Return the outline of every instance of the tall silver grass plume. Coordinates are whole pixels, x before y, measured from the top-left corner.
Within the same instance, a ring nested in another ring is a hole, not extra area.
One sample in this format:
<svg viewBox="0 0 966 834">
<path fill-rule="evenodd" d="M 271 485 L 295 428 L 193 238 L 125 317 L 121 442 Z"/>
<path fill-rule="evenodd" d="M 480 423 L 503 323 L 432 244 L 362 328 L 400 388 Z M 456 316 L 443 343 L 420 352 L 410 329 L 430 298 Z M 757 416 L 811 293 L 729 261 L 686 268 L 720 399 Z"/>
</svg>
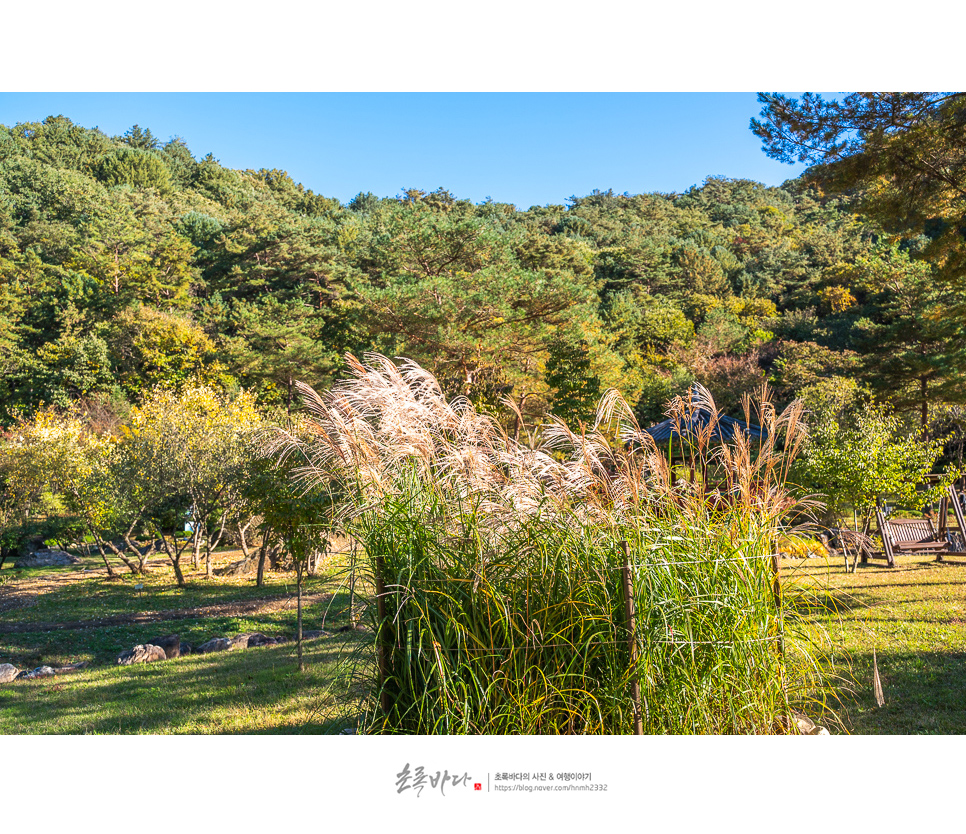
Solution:
<svg viewBox="0 0 966 834">
<path fill-rule="evenodd" d="M 881 707 L 885 704 L 885 700 L 877 663 L 876 653 L 873 647 L 873 662 L 874 684 L 874 693 L 877 706 Z"/>
<path fill-rule="evenodd" d="M 667 460 L 648 433 L 641 430 L 628 403 L 614 389 L 602 396 L 593 425 L 575 431 L 555 417 L 542 427 L 540 443 L 509 437 L 498 421 L 480 413 L 462 396 L 448 403 L 434 376 L 409 359 L 398 364 L 379 354 L 366 354 L 363 361 L 348 355 L 349 376 L 321 396 L 304 384 L 298 385 L 309 414 L 302 444 L 293 443 L 293 437 L 280 437 L 275 448 L 298 445 L 308 461 L 300 474 L 309 482 L 314 478 L 335 477 L 351 481 L 372 497 L 385 494 L 402 467 L 412 466 L 451 495 L 476 496 L 511 513 L 578 504 L 584 516 L 634 513 L 649 503 L 685 500 L 684 512 L 704 512 L 704 495 L 696 483 L 675 483 Z M 786 499 L 783 477 L 798 445 L 797 415 L 794 407 L 778 417 L 767 402 L 757 404 L 767 435 L 762 448 L 753 456 L 747 438 L 737 434 L 732 443 L 713 446 L 709 441 L 719 413 L 709 391 L 699 385 L 692 396 L 673 398 L 666 413 L 683 427 L 697 407 L 704 407 L 713 417 L 696 438 L 691 451 L 703 467 L 715 460 L 724 466 L 729 491 L 759 509 L 780 507 Z M 788 441 L 782 449 L 776 448 L 775 438 L 782 429 Z"/>
</svg>

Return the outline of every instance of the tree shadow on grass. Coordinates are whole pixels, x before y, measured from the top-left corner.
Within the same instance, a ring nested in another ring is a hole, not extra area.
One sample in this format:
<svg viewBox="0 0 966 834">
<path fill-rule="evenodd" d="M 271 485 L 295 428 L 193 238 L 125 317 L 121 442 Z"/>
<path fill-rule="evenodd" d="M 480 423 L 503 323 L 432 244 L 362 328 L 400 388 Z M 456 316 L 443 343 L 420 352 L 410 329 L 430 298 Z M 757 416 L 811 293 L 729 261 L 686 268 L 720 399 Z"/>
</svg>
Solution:
<svg viewBox="0 0 966 834">
<path fill-rule="evenodd" d="M 851 657 L 851 673 L 855 681 L 853 694 L 842 697 L 842 716 L 853 734 L 966 734 L 966 711 L 963 707 L 963 693 L 966 689 L 966 652 L 877 653 L 876 659 L 885 700 L 884 706 L 877 706 L 874 695 L 873 654 L 854 652 Z"/>
<path fill-rule="evenodd" d="M 865 608 L 871 605 L 871 601 L 867 602 L 856 596 L 856 592 L 852 590 L 821 588 L 814 588 L 798 594 L 789 594 L 784 598 L 784 602 L 787 607 L 800 615 L 807 616 L 818 614 L 844 614 L 857 608 Z"/>
</svg>

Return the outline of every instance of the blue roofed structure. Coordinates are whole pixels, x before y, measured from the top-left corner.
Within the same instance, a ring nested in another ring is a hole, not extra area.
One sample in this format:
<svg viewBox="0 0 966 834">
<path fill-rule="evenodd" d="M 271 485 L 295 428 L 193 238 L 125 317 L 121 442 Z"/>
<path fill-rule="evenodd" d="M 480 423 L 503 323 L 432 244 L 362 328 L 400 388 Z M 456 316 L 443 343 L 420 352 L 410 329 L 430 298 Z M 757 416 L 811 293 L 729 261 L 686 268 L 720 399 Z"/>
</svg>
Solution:
<svg viewBox="0 0 966 834">
<path fill-rule="evenodd" d="M 692 407 L 689 416 L 676 419 L 668 419 L 644 430 L 658 443 L 682 439 L 693 440 L 712 423 L 712 413 L 702 404 L 705 399 L 697 385 L 692 385 L 690 395 Z M 731 442 L 739 432 L 751 438 L 760 440 L 766 437 L 767 433 L 763 428 L 740 420 L 722 415 L 717 417 L 711 432 L 710 441 Z"/>
</svg>

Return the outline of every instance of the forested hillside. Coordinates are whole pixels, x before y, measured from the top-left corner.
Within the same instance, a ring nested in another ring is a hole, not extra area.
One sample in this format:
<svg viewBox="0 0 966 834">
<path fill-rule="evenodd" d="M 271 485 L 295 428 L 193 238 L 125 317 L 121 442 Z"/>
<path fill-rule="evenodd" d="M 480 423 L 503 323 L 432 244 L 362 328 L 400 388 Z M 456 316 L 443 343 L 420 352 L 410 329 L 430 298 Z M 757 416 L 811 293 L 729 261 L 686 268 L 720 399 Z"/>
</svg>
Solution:
<svg viewBox="0 0 966 834">
<path fill-rule="evenodd" d="M 445 191 L 404 190 L 393 200 L 362 193 L 346 204 L 311 192 L 280 170 L 230 170 L 210 155 L 198 160 L 180 138 L 162 142 L 139 126 L 116 138 L 59 117 L 0 129 L 0 418 L 5 426 L 47 404 L 64 407 L 75 401 L 121 416 L 155 386 L 178 388 L 190 382 L 251 391 L 260 404 L 294 408 L 293 381 L 324 387 L 340 373 L 345 352 L 376 351 L 413 358 L 435 373 L 449 390 L 496 412 L 509 397 L 531 422 L 551 411 L 569 419 L 587 418 L 604 389 L 618 387 L 646 422 L 660 419 L 667 400 L 695 379 L 707 385 L 721 406 L 736 414 L 742 393 L 769 379 L 783 402 L 800 396 L 816 407 L 841 408 L 865 394 L 876 396 L 934 434 L 956 435 L 964 398 L 961 319 L 945 314 L 964 300 L 949 282 L 936 280 L 925 235 L 881 229 L 858 213 L 847 194 L 822 193 L 801 180 L 774 189 L 754 182 L 715 177 L 681 195 L 599 192 L 528 210 L 490 201 L 474 205 Z"/>
<path fill-rule="evenodd" d="M 809 166 L 781 188 L 716 175 L 682 194 L 593 192 L 552 205 L 523 207 L 406 187 L 390 199 L 363 192 L 346 202 L 310 192 L 281 169 L 234 170 L 137 125 L 116 138 L 61 117 L 0 128 L 0 585 L 0 683 L 11 683 L 0 732 L 310 731 L 435 734 L 814 733 L 818 722 L 879 730 L 960 731 L 947 714 L 961 714 L 961 611 L 946 570 L 962 565 L 966 416 L 966 93 L 854 93 L 832 101 L 759 93 L 764 110 L 750 126 L 768 156 Z M 330 642 L 335 629 L 351 635 L 352 660 L 332 673 L 278 686 L 285 642 L 292 636 L 300 673 L 337 655 L 303 652 L 303 639 Z M 692 427 L 696 402 L 708 420 L 659 444 L 645 428 L 667 416 Z M 264 669 L 206 653 L 258 647 Z M 748 409 L 759 430 L 739 433 L 715 410 L 737 417 Z M 881 555 L 900 580 L 856 572 Z M 189 641 L 205 659 L 180 663 Z M 71 673 L 53 686 L 33 679 Z M 143 674 L 126 663 L 158 662 Z M 79 671 L 92 660 L 115 668 Z"/>
</svg>

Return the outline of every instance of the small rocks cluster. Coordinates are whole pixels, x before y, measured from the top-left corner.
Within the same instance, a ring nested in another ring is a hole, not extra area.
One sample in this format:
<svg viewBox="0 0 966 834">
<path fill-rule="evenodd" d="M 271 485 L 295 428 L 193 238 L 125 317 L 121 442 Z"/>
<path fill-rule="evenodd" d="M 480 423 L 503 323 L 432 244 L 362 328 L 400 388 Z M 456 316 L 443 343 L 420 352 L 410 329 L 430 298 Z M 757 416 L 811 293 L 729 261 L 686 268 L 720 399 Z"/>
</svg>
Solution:
<svg viewBox="0 0 966 834">
<path fill-rule="evenodd" d="M 119 654 L 115 665 L 132 665 L 174 659 L 185 655 L 237 650 L 290 642 L 293 638 L 283 634 L 267 635 L 260 633 L 247 633 L 231 637 L 215 637 L 196 647 L 181 642 L 179 634 L 172 634 L 151 639 Z M 83 662 L 63 667 L 55 668 L 43 666 L 30 670 L 20 670 L 8 663 L 0 664 L 0 684 L 20 680 L 54 676 L 88 667 L 90 663 Z M 311 639 L 329 635 L 325 630 L 303 631 L 303 639 Z"/>
<path fill-rule="evenodd" d="M 48 677 L 79 670 L 88 666 L 87 661 L 56 668 L 48 666 L 41 666 L 31 670 L 19 670 L 11 664 L 0 664 L 0 683 L 7 683 L 12 681 Z"/>
<path fill-rule="evenodd" d="M 245 633 L 230 638 L 224 637 L 215 637 L 196 647 L 181 642 L 179 635 L 174 634 L 152 639 L 145 644 L 136 646 L 120 654 L 115 662 L 119 665 L 129 665 L 166 660 L 190 654 L 202 654 L 266 646 L 289 642 L 292 638 L 285 635 L 267 635 L 260 633 Z M 326 635 L 326 631 L 303 632 L 303 640 Z"/>
<path fill-rule="evenodd" d="M 793 717 L 799 734 L 808 735 L 830 735 L 827 729 L 817 724 L 806 716 L 797 712 L 793 712 Z"/>
</svg>

